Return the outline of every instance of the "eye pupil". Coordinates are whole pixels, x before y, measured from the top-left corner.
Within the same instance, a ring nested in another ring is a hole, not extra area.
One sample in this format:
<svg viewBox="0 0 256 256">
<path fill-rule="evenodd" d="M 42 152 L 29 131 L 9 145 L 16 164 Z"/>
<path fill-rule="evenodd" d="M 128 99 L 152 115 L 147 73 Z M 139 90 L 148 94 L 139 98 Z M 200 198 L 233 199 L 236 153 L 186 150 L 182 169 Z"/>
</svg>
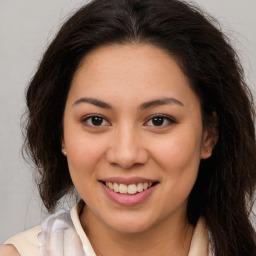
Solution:
<svg viewBox="0 0 256 256">
<path fill-rule="evenodd" d="M 92 117 L 91 121 L 93 125 L 98 126 L 102 124 L 103 120 L 103 118 L 102 117 L 94 116 L 96 117 Z"/>
<path fill-rule="evenodd" d="M 153 125 L 157 126 L 161 126 L 163 123 L 164 122 L 164 118 L 162 117 L 154 117 L 152 120 Z"/>
</svg>

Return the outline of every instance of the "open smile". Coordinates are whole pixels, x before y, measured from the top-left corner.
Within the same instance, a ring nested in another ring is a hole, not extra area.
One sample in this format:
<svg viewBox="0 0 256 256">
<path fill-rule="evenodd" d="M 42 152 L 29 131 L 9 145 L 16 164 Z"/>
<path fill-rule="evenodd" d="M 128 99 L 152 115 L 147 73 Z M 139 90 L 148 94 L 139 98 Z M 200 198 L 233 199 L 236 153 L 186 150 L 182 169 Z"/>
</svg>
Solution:
<svg viewBox="0 0 256 256">
<path fill-rule="evenodd" d="M 133 194 L 139 193 L 148 189 L 153 186 L 157 184 L 158 182 L 153 183 L 151 182 L 146 182 L 135 184 L 128 184 L 130 185 L 122 184 L 121 182 L 121 184 L 109 182 L 104 182 L 102 183 L 108 187 L 108 188 L 117 193 L 124 194 L 135 195 Z"/>
<path fill-rule="evenodd" d="M 112 178 L 104 180 L 99 180 L 102 185 L 105 192 L 110 199 L 115 202 L 124 206 L 132 206 L 140 203 L 147 199 L 150 196 L 154 189 L 159 183 L 160 182 L 155 181 L 151 181 L 143 179 L 138 179 L 137 177 L 137 182 L 133 179 L 125 180 L 121 178 Z"/>
</svg>

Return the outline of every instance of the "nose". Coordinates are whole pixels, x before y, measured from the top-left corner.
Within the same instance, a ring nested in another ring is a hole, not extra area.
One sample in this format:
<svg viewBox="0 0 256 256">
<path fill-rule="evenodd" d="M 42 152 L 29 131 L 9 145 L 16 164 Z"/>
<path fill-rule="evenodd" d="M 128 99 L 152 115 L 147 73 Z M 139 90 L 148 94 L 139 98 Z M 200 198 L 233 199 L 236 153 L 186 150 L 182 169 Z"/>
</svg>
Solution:
<svg viewBox="0 0 256 256">
<path fill-rule="evenodd" d="M 144 146 L 142 138 L 140 133 L 133 127 L 129 127 L 125 126 L 121 127 L 114 132 L 109 145 L 106 155 L 107 161 L 112 164 L 117 165 L 125 169 L 128 169 L 136 165 L 141 165 L 145 164 L 148 160 L 148 152 Z"/>
</svg>

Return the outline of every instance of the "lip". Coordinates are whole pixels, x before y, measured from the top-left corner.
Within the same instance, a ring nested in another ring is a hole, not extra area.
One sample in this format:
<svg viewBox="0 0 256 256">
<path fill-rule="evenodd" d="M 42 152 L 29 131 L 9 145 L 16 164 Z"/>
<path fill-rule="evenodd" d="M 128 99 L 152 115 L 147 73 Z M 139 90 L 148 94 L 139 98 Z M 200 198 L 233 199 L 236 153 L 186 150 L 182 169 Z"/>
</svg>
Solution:
<svg viewBox="0 0 256 256">
<path fill-rule="evenodd" d="M 158 186 L 158 184 L 155 185 L 143 191 L 132 195 L 124 194 L 119 193 L 115 192 L 106 186 L 104 183 L 100 182 L 101 185 L 106 195 L 114 202 L 122 206 L 124 206 L 129 207 L 138 205 L 146 201 L 151 195 Z M 108 178 L 110 179 L 106 179 L 103 181 L 109 182 L 113 182 L 113 181 L 120 184 L 132 184 L 137 183 L 137 179 L 122 179 Z M 139 179 L 138 183 L 142 183 L 143 181 L 148 182 L 152 182 L 147 179 Z"/>
<path fill-rule="evenodd" d="M 154 180 L 153 180 L 141 177 L 132 177 L 128 178 L 120 177 L 108 177 L 110 178 L 102 179 L 101 181 L 114 183 L 121 184 L 129 185 L 132 184 L 146 183 L 154 183 L 158 181 Z"/>
</svg>

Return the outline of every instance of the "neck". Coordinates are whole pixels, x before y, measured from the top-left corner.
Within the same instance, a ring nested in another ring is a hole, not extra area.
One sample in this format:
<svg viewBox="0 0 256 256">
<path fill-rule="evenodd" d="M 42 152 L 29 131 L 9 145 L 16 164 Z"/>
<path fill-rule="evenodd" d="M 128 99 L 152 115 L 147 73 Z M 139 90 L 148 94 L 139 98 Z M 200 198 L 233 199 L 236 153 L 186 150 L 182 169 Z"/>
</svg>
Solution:
<svg viewBox="0 0 256 256">
<path fill-rule="evenodd" d="M 169 219 L 162 223 L 142 232 L 134 233 L 126 233 L 117 231 L 112 229 L 96 219 L 94 215 L 84 207 L 80 217 L 82 225 L 94 249 L 97 256 L 126 256 L 130 255 L 137 256 L 141 256 L 145 255 L 150 256 L 160 256 L 165 255 L 172 256 L 176 255 L 183 256 L 188 256 L 190 245 L 194 229 L 194 227 L 188 223 L 185 217 L 178 219 L 176 218 L 172 220 Z"/>
</svg>

